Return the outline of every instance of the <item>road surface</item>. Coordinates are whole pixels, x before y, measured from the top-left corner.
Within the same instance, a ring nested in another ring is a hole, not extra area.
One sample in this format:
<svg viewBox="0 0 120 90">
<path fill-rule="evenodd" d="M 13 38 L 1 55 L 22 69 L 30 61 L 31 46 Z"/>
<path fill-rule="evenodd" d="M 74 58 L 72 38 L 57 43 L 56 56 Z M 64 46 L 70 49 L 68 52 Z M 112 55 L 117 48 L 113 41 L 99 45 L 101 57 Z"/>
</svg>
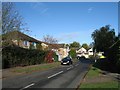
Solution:
<svg viewBox="0 0 120 90">
<path fill-rule="evenodd" d="M 92 63 L 91 60 L 81 59 L 81 60 L 77 62 L 72 65 L 61 65 L 61 67 L 52 69 L 46 71 L 38 72 L 34 72 L 30 74 L 24 75 L 22 75 L 6 79 L 3 79 L 3 85 L 2 83 L 3 89 L 4 90 L 6 88 L 16 88 L 16 90 L 24 90 L 28 88 L 77 88 L 77 87 L 80 83 L 82 79 L 88 70 L 91 63 Z"/>
</svg>

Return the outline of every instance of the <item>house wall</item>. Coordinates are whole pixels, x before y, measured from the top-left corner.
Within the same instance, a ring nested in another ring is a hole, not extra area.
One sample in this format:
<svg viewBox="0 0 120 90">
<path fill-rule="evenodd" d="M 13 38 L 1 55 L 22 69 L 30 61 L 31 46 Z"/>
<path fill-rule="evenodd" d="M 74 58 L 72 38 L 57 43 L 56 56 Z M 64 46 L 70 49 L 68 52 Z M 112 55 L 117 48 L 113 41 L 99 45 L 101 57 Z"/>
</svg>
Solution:
<svg viewBox="0 0 120 90">
<path fill-rule="evenodd" d="M 97 54 L 98 56 L 102 56 L 104 52 L 98 52 Z"/>
<path fill-rule="evenodd" d="M 30 43 L 28 41 L 26 45 L 25 42 L 26 41 L 21 40 L 20 39 L 19 44 L 20 47 L 29 49 Z M 27 46 L 27 44 L 28 44 L 28 45 Z"/>
<path fill-rule="evenodd" d="M 76 53 L 86 53 L 88 51 L 82 47 L 83 48 L 81 48 L 78 50 L 76 50 Z"/>
<path fill-rule="evenodd" d="M 32 45 L 35 47 L 32 49 L 37 49 L 37 45 L 36 47 L 37 43 L 35 42 L 29 42 L 29 49 L 31 44 Z"/>
<path fill-rule="evenodd" d="M 68 50 L 65 48 L 59 48 L 57 52 L 58 56 L 58 60 L 60 61 L 64 58 L 68 56 Z"/>
<path fill-rule="evenodd" d="M 18 40 L 12 40 L 12 42 L 16 45 L 18 45 Z"/>
<path fill-rule="evenodd" d="M 94 54 L 93 51 L 93 49 L 92 48 L 87 51 L 86 49 L 82 48 L 76 51 L 77 55 L 77 56 L 82 57 L 80 56 L 85 56 L 85 58 L 89 58 L 89 56 Z"/>
<path fill-rule="evenodd" d="M 22 41 L 22 47 L 25 48 L 29 49 L 30 47 L 30 42 L 28 41 Z"/>
<path fill-rule="evenodd" d="M 89 55 L 93 55 L 93 52 L 88 52 Z"/>
<path fill-rule="evenodd" d="M 88 54 L 91 55 L 95 54 L 93 52 L 93 48 L 92 48 L 88 50 Z"/>
<path fill-rule="evenodd" d="M 20 47 L 29 49 L 31 44 L 34 46 L 34 49 L 38 48 L 36 47 L 36 43 L 35 42 L 31 42 L 24 40 L 18 40 L 20 41 L 16 40 L 12 40 L 14 44 L 19 46 Z"/>
<path fill-rule="evenodd" d="M 42 49 L 44 50 L 48 48 L 48 45 L 44 43 L 41 43 Z"/>
</svg>

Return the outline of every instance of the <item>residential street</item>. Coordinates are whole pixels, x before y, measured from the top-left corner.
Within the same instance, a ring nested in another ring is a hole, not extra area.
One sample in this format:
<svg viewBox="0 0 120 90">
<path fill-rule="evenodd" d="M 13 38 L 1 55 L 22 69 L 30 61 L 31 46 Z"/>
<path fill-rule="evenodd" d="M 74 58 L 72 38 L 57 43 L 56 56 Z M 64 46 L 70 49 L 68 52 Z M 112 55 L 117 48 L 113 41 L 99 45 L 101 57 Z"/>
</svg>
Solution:
<svg viewBox="0 0 120 90">
<path fill-rule="evenodd" d="M 81 2 L 69 0 L 67 0 L 64 2 L 60 0 L 57 2 L 52 2 L 36 0 L 33 3 L 33 0 L 27 0 L 24 2 L 19 2 L 16 0 L 3 0 L 0 4 L 0 28 L 1 32 L 0 35 L 1 39 L 0 48 L 1 53 L 0 54 L 1 57 L 0 62 L 1 66 L 0 71 L 0 87 L 3 90 L 10 90 L 8 89 L 17 90 L 30 90 L 39 89 L 37 90 L 46 89 L 67 89 L 78 90 L 91 88 L 100 89 L 115 89 L 120 88 L 120 29 L 120 25 L 118 21 L 120 16 L 120 2 L 116 0 L 96 2 L 97 0 Z"/>
<path fill-rule="evenodd" d="M 33 72 L 32 74 L 22 75 L 14 77 L 9 78 L 7 79 L 3 79 L 3 88 L 18 88 L 22 90 L 28 88 L 76 88 L 80 83 L 80 82 L 85 74 L 88 70 L 91 63 L 93 63 L 89 60 L 84 60 L 86 59 L 82 60 L 73 64 L 74 65 L 61 65 L 61 67 L 52 69 L 46 71 L 38 72 Z"/>
</svg>

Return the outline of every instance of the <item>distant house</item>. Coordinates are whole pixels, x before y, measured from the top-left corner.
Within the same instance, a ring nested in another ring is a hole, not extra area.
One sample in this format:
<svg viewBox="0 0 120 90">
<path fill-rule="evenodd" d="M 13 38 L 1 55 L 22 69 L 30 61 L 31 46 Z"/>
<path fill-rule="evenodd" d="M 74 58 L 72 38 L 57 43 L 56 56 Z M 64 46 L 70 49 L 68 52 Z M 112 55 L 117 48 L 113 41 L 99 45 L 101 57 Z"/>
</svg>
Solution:
<svg viewBox="0 0 120 90">
<path fill-rule="evenodd" d="M 87 50 L 85 48 L 81 47 L 80 49 L 76 50 L 77 56 L 77 57 L 81 57 L 84 56 L 86 58 L 90 57 L 89 56 Z"/>
<path fill-rule="evenodd" d="M 97 54 L 99 57 L 103 55 L 105 53 L 103 52 L 98 52 Z"/>
<path fill-rule="evenodd" d="M 51 44 L 50 48 L 52 48 L 50 49 L 56 52 L 56 55 L 58 55 L 58 61 L 62 61 L 61 60 L 69 55 L 69 50 L 70 52 L 69 47 L 65 47 L 65 44 Z"/>
<path fill-rule="evenodd" d="M 89 56 L 95 54 L 93 52 L 93 48 L 91 48 L 88 50 L 88 54 Z"/>
<path fill-rule="evenodd" d="M 79 54 L 85 53 L 88 51 L 86 49 L 82 47 L 83 48 L 81 48 L 77 50 L 76 49 L 76 53 L 81 53 Z"/>
<path fill-rule="evenodd" d="M 37 40 L 19 31 L 13 31 L 11 32 L 10 32 L 6 34 L 4 34 L 2 40 L 5 41 L 7 40 L 12 41 L 13 44 L 23 48 L 29 49 L 30 48 L 36 49 L 36 44 L 41 42 Z"/>
<path fill-rule="evenodd" d="M 69 55 L 69 50 L 65 48 L 59 48 L 57 52 L 58 52 L 58 60 L 61 61 L 61 60 Z"/>
</svg>

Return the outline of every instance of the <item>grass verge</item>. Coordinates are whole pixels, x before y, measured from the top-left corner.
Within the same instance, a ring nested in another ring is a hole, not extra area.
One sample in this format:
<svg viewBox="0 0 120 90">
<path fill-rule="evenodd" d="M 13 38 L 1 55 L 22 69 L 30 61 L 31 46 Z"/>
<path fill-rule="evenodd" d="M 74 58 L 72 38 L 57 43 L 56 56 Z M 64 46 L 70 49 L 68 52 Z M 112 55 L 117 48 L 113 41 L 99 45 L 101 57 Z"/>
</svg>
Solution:
<svg viewBox="0 0 120 90">
<path fill-rule="evenodd" d="M 116 81 L 111 81 L 109 82 L 104 82 L 94 83 L 90 83 L 82 84 L 80 88 L 118 88 L 118 82 Z"/>
<path fill-rule="evenodd" d="M 103 82 L 95 83 L 89 83 L 83 84 L 79 87 L 82 88 L 118 88 L 118 82 L 116 81 L 111 81 L 107 82 Z"/>
<path fill-rule="evenodd" d="M 49 63 L 45 64 L 35 65 L 23 67 L 17 67 L 12 69 L 11 71 L 15 73 L 30 73 L 34 71 L 38 71 L 47 70 L 51 68 L 55 68 L 60 66 L 60 62 L 52 62 L 54 63 Z"/>
<path fill-rule="evenodd" d="M 101 70 L 95 67 L 91 67 L 91 68 L 87 74 L 86 78 L 90 78 L 97 77 L 101 74 L 100 73 Z"/>
<path fill-rule="evenodd" d="M 90 89 L 95 88 L 118 88 L 118 81 L 116 80 L 114 80 L 106 75 L 107 76 L 104 76 L 100 73 L 103 71 L 97 68 L 92 66 L 90 70 L 88 72 L 82 83 L 79 88 L 79 89 L 86 88 L 92 88 Z"/>
</svg>

